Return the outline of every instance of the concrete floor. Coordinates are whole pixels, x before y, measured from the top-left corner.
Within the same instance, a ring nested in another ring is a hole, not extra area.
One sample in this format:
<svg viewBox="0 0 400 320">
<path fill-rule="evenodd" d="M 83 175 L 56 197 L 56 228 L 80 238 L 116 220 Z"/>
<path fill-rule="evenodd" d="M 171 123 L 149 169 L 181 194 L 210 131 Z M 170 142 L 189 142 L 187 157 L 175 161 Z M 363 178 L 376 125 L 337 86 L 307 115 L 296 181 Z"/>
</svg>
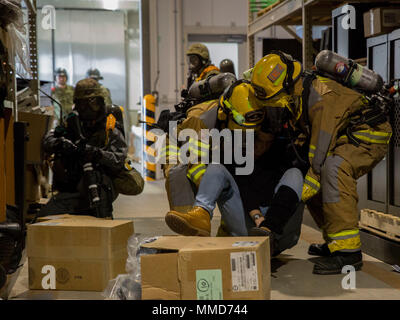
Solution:
<svg viewBox="0 0 400 320">
<path fill-rule="evenodd" d="M 394 272 L 391 266 L 364 254 L 364 266 L 362 271 L 356 273 L 356 290 L 343 290 L 342 281 L 345 275 L 320 276 L 312 274 L 313 263 L 309 260 L 313 258 L 307 254 L 307 249 L 310 243 L 317 242 L 322 242 L 321 234 L 313 228 L 303 225 L 301 238 L 297 246 L 285 252 L 276 259 L 272 259 L 272 287 L 271 296 L 273 300 L 312 300 L 316 299 L 343 300 L 396 300 L 400 299 L 400 273 Z M 175 234 L 165 225 L 164 216 L 169 209 L 163 181 L 147 183 L 144 191 L 141 195 L 134 197 L 120 196 L 114 204 L 114 215 L 116 219 L 134 219 L 135 232 L 146 236 L 163 235 L 170 235 Z M 101 293 L 77 292 L 50 292 L 28 290 L 28 284 L 27 263 L 25 263 L 9 297 L 11 299 L 104 299 Z M 220 221 L 220 216 L 217 212 L 212 223 L 212 235 L 215 235 Z"/>
</svg>

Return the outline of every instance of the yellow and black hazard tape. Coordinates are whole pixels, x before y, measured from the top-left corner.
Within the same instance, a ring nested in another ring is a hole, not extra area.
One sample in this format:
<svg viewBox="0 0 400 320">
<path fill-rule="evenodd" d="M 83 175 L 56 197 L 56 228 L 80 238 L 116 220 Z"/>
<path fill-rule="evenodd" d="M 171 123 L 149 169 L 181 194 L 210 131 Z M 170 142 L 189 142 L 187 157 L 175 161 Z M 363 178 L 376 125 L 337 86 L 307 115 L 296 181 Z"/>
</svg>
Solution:
<svg viewBox="0 0 400 320">
<path fill-rule="evenodd" d="M 156 105 L 155 107 L 156 100 L 153 95 L 147 95 L 144 97 L 144 101 L 145 115 L 144 113 L 146 124 L 145 124 L 144 147 L 144 164 L 145 162 L 144 171 L 145 181 L 156 181 L 156 166 L 155 162 L 156 152 L 152 146 L 155 141 L 155 136 L 149 131 L 152 129 L 148 124 L 156 123 L 155 118 Z"/>
</svg>

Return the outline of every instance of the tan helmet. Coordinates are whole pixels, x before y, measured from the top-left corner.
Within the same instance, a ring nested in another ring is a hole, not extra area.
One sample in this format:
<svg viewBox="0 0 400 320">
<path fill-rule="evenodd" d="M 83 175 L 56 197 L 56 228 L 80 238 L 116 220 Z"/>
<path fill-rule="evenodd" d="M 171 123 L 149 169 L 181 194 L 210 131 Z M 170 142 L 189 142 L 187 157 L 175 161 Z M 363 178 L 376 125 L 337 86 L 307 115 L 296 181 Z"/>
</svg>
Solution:
<svg viewBox="0 0 400 320">
<path fill-rule="evenodd" d="M 186 55 L 196 55 L 200 56 L 203 60 L 209 61 L 210 60 L 210 56 L 208 48 L 203 44 L 199 43 L 194 43 L 196 44 L 191 45 L 189 49 L 187 50 Z"/>
<path fill-rule="evenodd" d="M 100 84 L 95 80 L 90 78 L 80 80 L 76 85 L 74 93 L 74 101 L 81 99 L 86 99 L 96 97 L 100 97 L 104 98 L 104 91 Z"/>
</svg>

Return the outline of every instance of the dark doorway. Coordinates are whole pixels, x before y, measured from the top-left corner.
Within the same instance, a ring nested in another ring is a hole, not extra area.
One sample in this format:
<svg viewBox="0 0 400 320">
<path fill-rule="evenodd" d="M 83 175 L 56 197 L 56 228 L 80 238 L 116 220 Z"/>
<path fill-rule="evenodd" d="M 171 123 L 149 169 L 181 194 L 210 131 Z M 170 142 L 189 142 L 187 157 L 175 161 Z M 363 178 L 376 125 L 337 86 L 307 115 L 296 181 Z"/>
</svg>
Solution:
<svg viewBox="0 0 400 320">
<path fill-rule="evenodd" d="M 299 61 L 302 61 L 302 44 L 298 41 L 295 39 L 283 39 L 265 38 L 267 39 L 263 39 L 263 56 L 267 55 L 269 53 L 273 50 L 279 50 L 289 54 L 295 59 Z"/>
</svg>

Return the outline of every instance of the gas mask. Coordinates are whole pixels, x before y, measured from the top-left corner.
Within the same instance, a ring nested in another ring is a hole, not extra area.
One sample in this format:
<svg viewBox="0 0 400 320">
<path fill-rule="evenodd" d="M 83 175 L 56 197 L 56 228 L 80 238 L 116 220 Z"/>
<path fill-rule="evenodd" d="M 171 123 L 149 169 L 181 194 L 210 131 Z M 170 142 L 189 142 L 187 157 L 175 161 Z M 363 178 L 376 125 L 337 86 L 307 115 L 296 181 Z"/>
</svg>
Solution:
<svg viewBox="0 0 400 320">
<path fill-rule="evenodd" d="M 188 55 L 187 62 L 188 62 L 189 70 L 193 73 L 197 74 L 203 66 L 203 65 L 202 61 L 200 57 L 196 55 Z"/>
<path fill-rule="evenodd" d="M 104 118 L 105 114 L 105 106 L 104 99 L 100 97 L 92 97 L 85 99 L 80 99 L 75 102 L 75 109 L 79 112 L 80 119 L 85 127 L 89 128 L 95 126 L 97 122 Z"/>
</svg>

